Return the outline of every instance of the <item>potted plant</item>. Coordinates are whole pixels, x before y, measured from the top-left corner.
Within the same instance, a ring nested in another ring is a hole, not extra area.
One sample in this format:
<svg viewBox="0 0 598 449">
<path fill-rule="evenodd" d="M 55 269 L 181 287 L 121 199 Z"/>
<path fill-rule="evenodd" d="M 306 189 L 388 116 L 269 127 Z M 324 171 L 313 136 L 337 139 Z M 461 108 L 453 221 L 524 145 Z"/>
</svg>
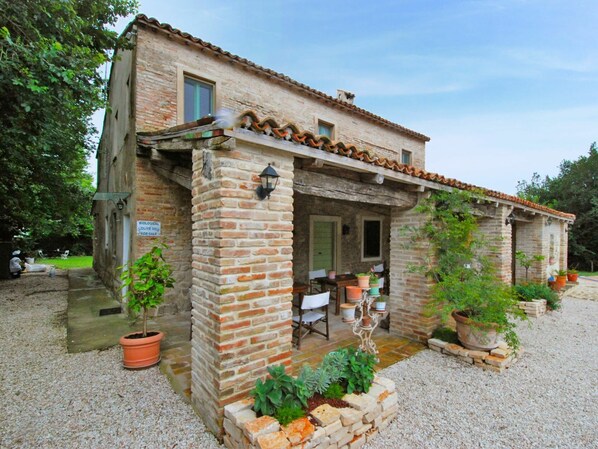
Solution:
<svg viewBox="0 0 598 449">
<path fill-rule="evenodd" d="M 450 192 L 442 191 L 435 192 L 417 207 L 418 212 L 425 214 L 428 218 L 423 226 L 412 230 L 413 242 L 427 248 L 428 253 L 421 265 L 411 266 L 412 270 L 424 273 L 434 281 L 432 288 L 432 298 L 427 308 L 428 314 L 438 314 L 444 323 L 452 316 L 456 322 L 459 339 L 466 348 L 477 350 L 490 350 L 498 346 L 497 336 L 502 335 L 511 348 L 515 350 L 520 346 L 512 318 L 528 319 L 519 307 L 510 286 L 503 283 L 497 275 L 495 267 L 487 256 L 489 243 L 479 233 L 473 205 L 475 199 L 483 199 L 483 196 L 476 193 L 454 189 Z"/>
<path fill-rule="evenodd" d="M 556 280 L 556 289 L 559 290 L 566 286 L 567 278 L 567 270 L 562 270 L 562 269 L 557 271 Z"/>
<path fill-rule="evenodd" d="M 354 303 L 358 303 L 362 298 L 362 294 L 363 290 L 361 287 L 357 286 L 347 286 L 346 289 L 346 296 L 347 302 Z"/>
<path fill-rule="evenodd" d="M 355 320 L 355 316 L 356 304 L 354 303 L 344 303 L 340 305 L 340 306 L 342 317 L 342 321 L 346 323 L 353 323 Z"/>
<path fill-rule="evenodd" d="M 375 300 L 374 305 L 375 311 L 382 312 L 386 310 L 386 305 L 388 297 L 385 295 L 381 295 Z"/>
<path fill-rule="evenodd" d="M 356 275 L 358 282 L 358 286 L 362 288 L 369 288 L 370 278 L 370 273 L 357 273 Z"/>
<path fill-rule="evenodd" d="M 567 280 L 570 282 L 577 282 L 578 278 L 578 271 L 574 269 L 568 269 L 567 272 Z"/>
<path fill-rule="evenodd" d="M 157 244 L 150 251 L 140 257 L 129 267 L 125 268 L 121 276 L 123 283 L 121 288 L 126 289 L 125 298 L 129 309 L 136 313 L 142 312 L 143 331 L 132 332 L 120 338 L 120 343 L 123 349 L 123 365 L 127 368 L 134 369 L 152 366 L 160 361 L 160 342 L 163 337 L 163 333 L 159 331 L 152 331 L 148 332 L 147 327 L 148 312 L 163 302 L 165 289 L 174 286 L 171 267 L 165 262 L 163 255 L 164 244 Z"/>
</svg>

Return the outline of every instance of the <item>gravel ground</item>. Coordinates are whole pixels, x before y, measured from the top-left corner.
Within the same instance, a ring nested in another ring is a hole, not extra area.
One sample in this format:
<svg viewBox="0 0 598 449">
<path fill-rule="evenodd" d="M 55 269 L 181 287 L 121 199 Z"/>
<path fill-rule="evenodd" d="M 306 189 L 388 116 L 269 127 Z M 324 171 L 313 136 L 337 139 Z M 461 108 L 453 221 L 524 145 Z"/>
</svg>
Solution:
<svg viewBox="0 0 598 449">
<path fill-rule="evenodd" d="M 520 325 L 520 336 L 526 352 L 519 361 L 505 373 L 499 374 L 463 365 L 455 359 L 428 350 L 384 370 L 381 374 L 395 380 L 399 394 L 399 417 L 379 436 L 365 447 L 370 449 L 381 448 L 598 448 L 598 304 L 590 292 L 598 293 L 593 287 L 583 282 L 565 297 L 562 310 L 531 321 L 533 326 Z M 595 301 L 576 299 L 572 297 L 586 297 Z"/>
<path fill-rule="evenodd" d="M 30 276 L 0 283 L 0 448 L 221 448 L 189 406 L 177 397 L 157 368 L 135 372 L 121 369 L 120 349 L 68 355 L 65 348 L 66 277 Z M 431 351 L 424 351 L 408 360 L 387 368 L 382 374 L 395 380 L 399 391 L 399 418 L 366 447 L 371 448 L 598 448 L 598 331 L 596 323 L 598 302 L 573 298 L 594 296 L 574 290 L 564 301 L 564 310 L 535 320 L 532 327 L 522 326 L 521 337 L 527 353 L 506 373 L 498 374 L 477 369 Z"/>
<path fill-rule="evenodd" d="M 68 282 L 63 276 L 55 277 L 29 275 L 17 280 L 0 281 L 0 448 L 222 448 L 189 406 L 174 393 L 166 379 L 156 367 L 140 371 L 126 371 L 121 366 L 121 353 L 119 348 L 80 354 L 67 354 L 65 341 L 66 335 L 65 324 Z"/>
</svg>

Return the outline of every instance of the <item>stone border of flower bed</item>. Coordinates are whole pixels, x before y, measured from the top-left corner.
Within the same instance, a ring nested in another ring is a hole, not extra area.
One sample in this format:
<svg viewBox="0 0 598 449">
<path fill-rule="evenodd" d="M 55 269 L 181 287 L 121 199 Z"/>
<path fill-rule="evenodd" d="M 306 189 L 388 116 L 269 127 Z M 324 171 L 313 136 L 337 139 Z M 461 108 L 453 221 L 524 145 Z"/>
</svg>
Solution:
<svg viewBox="0 0 598 449">
<path fill-rule="evenodd" d="M 467 349 L 457 344 L 449 343 L 439 339 L 433 338 L 428 340 L 428 345 L 430 349 L 443 354 L 456 357 L 462 362 L 495 372 L 503 372 L 515 363 L 521 356 L 524 352 L 524 348 L 520 346 L 516 354 L 503 342 L 500 343 L 498 348 L 488 351 L 477 351 Z"/>
<path fill-rule="evenodd" d="M 545 314 L 547 310 L 547 301 L 544 299 L 534 299 L 530 301 L 521 301 L 518 303 L 518 307 L 523 310 L 527 316 L 531 317 L 536 318 Z"/>
<path fill-rule="evenodd" d="M 338 409 L 327 404 L 321 405 L 312 411 L 308 417 L 298 419 L 285 426 L 281 426 L 277 420 L 270 416 L 257 417 L 252 408 L 254 403 L 253 399 L 244 399 L 228 405 L 224 409 L 224 445 L 230 449 L 280 449 L 303 448 L 319 449 L 336 448 L 358 449 L 389 425 L 398 413 L 398 395 L 395 389 L 395 384 L 392 380 L 377 376 L 367 394 L 348 394 L 341 398 L 351 406 Z"/>
</svg>

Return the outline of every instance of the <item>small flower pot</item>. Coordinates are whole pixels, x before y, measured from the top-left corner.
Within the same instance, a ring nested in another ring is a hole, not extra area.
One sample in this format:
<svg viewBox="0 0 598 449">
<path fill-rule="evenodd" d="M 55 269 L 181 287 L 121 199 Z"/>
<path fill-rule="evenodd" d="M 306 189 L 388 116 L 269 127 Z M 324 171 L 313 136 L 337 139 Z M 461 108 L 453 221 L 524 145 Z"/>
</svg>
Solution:
<svg viewBox="0 0 598 449">
<path fill-rule="evenodd" d="M 371 317 L 365 313 L 362 318 L 362 322 L 361 323 L 362 327 L 370 327 L 371 323 Z"/>
<path fill-rule="evenodd" d="M 355 316 L 356 304 L 346 303 L 340 305 L 341 312 L 342 316 L 342 321 L 346 323 L 353 323 L 355 320 Z"/>
<path fill-rule="evenodd" d="M 578 273 L 568 273 L 567 276 L 567 280 L 570 282 L 577 282 L 578 278 Z"/>
<path fill-rule="evenodd" d="M 332 270 L 328 272 L 328 279 L 333 280 L 336 278 L 336 271 L 332 271 Z"/>
<path fill-rule="evenodd" d="M 386 302 L 374 302 L 374 307 L 376 311 L 381 312 L 385 311 L 386 309 Z"/>
<path fill-rule="evenodd" d="M 370 283 L 370 288 L 369 293 L 370 295 L 375 296 L 380 295 L 379 286 L 379 284 L 374 284 Z"/>
<path fill-rule="evenodd" d="M 362 288 L 369 288 L 370 284 L 370 279 L 369 275 L 367 276 L 357 276 L 358 286 Z"/>
<path fill-rule="evenodd" d="M 352 303 L 356 303 L 360 301 L 362 297 L 362 288 L 357 286 L 347 286 L 346 289 L 346 298 L 348 302 Z"/>
<path fill-rule="evenodd" d="M 557 275 L 556 278 L 556 285 L 559 290 L 565 287 L 566 285 L 567 280 L 567 276 L 565 275 L 561 276 Z"/>
</svg>

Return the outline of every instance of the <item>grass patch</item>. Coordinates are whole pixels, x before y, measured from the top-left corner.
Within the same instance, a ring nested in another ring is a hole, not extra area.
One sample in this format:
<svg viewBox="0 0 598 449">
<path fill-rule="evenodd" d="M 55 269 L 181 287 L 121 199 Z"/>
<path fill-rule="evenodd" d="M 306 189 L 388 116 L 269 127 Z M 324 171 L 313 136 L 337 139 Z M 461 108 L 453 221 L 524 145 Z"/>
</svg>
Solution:
<svg viewBox="0 0 598 449">
<path fill-rule="evenodd" d="M 598 272 L 580 271 L 579 270 L 579 275 L 582 276 L 598 276 Z"/>
<path fill-rule="evenodd" d="M 35 262 L 37 264 L 54 265 L 56 268 L 65 270 L 79 268 L 88 268 L 92 267 L 93 260 L 93 256 L 70 256 L 66 259 L 58 258 L 50 258 L 36 259 Z"/>
</svg>

